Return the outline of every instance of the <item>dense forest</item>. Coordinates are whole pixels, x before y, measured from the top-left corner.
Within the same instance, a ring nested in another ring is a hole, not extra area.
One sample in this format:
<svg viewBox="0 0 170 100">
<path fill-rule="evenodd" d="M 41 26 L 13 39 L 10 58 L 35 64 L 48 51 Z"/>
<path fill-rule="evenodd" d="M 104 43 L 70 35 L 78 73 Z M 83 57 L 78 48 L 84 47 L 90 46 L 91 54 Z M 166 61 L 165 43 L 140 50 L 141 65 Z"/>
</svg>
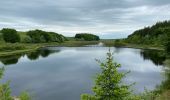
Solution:
<svg viewBox="0 0 170 100">
<path fill-rule="evenodd" d="M 161 22 L 158 22 L 154 25 L 150 27 L 151 26 L 146 27 L 142 29 L 140 29 L 134 32 L 133 34 L 129 35 L 127 39 L 126 38 L 126 42 L 134 44 L 144 44 L 149 45 L 160 46 L 164 46 L 166 44 L 170 37 L 170 21 L 165 21 Z"/>
<path fill-rule="evenodd" d="M 168 39 L 169 36 L 170 38 L 170 21 L 166 21 L 162 22 L 158 22 L 154 25 L 150 27 L 149 26 L 142 29 L 136 31 L 132 34 L 128 36 L 127 41 L 127 42 L 131 43 L 146 44 L 160 45 L 164 45 L 165 43 Z"/>
<path fill-rule="evenodd" d="M 83 33 L 79 34 L 76 34 L 75 37 L 77 40 L 81 40 L 90 41 L 96 41 L 100 40 L 99 36 L 87 33 Z"/>
</svg>

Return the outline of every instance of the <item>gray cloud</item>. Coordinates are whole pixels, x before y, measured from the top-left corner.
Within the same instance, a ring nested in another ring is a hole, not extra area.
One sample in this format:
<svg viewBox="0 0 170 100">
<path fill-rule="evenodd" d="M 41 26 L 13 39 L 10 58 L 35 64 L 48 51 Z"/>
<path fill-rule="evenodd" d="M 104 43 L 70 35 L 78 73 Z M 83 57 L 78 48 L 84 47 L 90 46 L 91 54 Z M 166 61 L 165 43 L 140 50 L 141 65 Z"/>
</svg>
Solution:
<svg viewBox="0 0 170 100">
<path fill-rule="evenodd" d="M 141 28 L 145 26 L 154 24 L 156 21 L 169 20 L 170 18 L 170 0 L 0 0 L 1 4 L 0 9 L 0 28 L 6 27 L 15 28 L 18 30 L 22 30 L 26 31 L 27 30 L 39 28 L 40 29 L 62 33 L 65 35 L 71 36 L 78 32 L 91 32 L 107 38 L 107 37 L 112 38 L 116 37 L 120 34 L 121 37 L 125 37 L 136 29 Z"/>
</svg>

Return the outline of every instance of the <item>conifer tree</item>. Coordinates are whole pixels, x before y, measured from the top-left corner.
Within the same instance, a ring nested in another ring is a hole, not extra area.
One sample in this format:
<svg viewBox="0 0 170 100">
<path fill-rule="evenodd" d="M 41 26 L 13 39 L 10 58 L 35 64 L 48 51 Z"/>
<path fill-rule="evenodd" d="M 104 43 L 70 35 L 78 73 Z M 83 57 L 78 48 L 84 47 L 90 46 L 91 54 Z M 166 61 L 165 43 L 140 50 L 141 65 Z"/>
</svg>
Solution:
<svg viewBox="0 0 170 100">
<path fill-rule="evenodd" d="M 100 65 L 101 69 L 101 73 L 98 74 L 96 79 L 95 81 L 95 85 L 92 89 L 94 93 L 94 95 L 84 94 L 81 95 L 81 100 L 128 100 L 126 99 L 130 96 L 131 92 L 129 89 L 130 85 L 124 85 L 122 82 L 122 77 L 123 79 L 126 75 L 126 73 L 122 73 L 118 71 L 118 67 L 119 69 L 121 66 L 121 65 L 113 61 L 113 53 L 112 53 L 109 48 L 109 52 L 107 54 L 107 59 L 104 63 L 98 60 L 97 61 Z"/>
</svg>

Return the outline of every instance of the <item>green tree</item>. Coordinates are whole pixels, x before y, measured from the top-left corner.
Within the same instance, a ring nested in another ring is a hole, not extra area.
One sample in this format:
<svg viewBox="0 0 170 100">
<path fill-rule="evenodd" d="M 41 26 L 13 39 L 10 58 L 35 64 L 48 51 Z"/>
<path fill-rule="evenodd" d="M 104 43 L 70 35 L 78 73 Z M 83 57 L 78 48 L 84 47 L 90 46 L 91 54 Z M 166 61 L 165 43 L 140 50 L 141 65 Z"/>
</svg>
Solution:
<svg viewBox="0 0 170 100">
<path fill-rule="evenodd" d="M 95 81 L 95 85 L 92 89 L 95 94 L 94 95 L 90 95 L 86 94 L 81 95 L 81 99 L 84 100 L 135 100 L 133 99 L 127 99 L 130 98 L 131 92 L 129 89 L 130 87 L 130 85 L 124 85 L 122 82 L 122 77 L 123 79 L 126 75 L 126 73 L 117 72 L 119 67 L 120 69 L 121 65 L 116 63 L 117 62 L 113 62 L 113 54 L 109 49 L 109 52 L 107 54 L 107 59 L 105 63 L 101 62 L 98 60 L 96 61 L 100 64 L 101 68 L 101 73 L 98 74 L 96 79 Z"/>
<path fill-rule="evenodd" d="M 40 43 L 45 41 L 45 38 L 43 36 L 43 31 L 39 30 L 31 30 L 33 31 L 28 31 L 27 34 L 31 39 L 33 43 Z"/>
<path fill-rule="evenodd" d="M 31 30 L 33 31 L 28 31 L 27 33 L 27 37 L 28 35 L 31 39 L 33 43 L 37 43 L 52 42 L 62 42 L 66 40 L 66 38 L 64 36 L 54 32 L 47 32 L 40 30 Z"/>
<path fill-rule="evenodd" d="M 16 33 L 18 32 L 14 29 L 4 28 L 1 30 L 3 39 L 7 42 L 12 43 L 20 42 L 20 35 Z"/>
<path fill-rule="evenodd" d="M 154 25 L 147 27 L 143 27 L 145 28 L 134 31 L 131 35 L 130 34 L 126 40 L 126 42 L 134 44 L 139 44 L 137 45 L 142 44 L 147 45 L 160 46 L 160 47 L 165 44 L 163 43 L 166 42 L 167 35 L 170 34 L 169 31 L 170 33 L 170 20 L 168 21 L 158 22 Z"/>
</svg>

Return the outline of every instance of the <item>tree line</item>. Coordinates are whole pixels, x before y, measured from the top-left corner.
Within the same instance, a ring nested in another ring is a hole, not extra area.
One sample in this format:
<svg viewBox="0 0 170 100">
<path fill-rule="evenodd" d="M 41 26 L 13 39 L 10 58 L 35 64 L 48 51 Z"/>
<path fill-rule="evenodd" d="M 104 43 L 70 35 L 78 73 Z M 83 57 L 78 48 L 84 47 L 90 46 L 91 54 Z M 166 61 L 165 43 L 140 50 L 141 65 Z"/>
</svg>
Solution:
<svg viewBox="0 0 170 100">
<path fill-rule="evenodd" d="M 3 28 L 0 32 L 1 34 L 2 32 L 1 36 L 4 41 L 8 43 L 14 43 L 18 42 L 29 43 L 39 43 L 54 42 L 63 42 L 67 40 L 67 38 L 60 34 L 53 32 L 48 32 L 40 30 L 33 30 L 26 32 L 26 34 L 21 33 L 21 34 L 14 29 L 7 28 Z"/>
<path fill-rule="evenodd" d="M 60 43 L 68 40 L 69 39 L 64 36 L 60 34 L 53 32 L 48 32 L 36 29 L 37 30 L 32 30 L 25 32 L 18 32 L 14 29 L 8 28 L 2 28 L 4 29 L 0 30 L 0 41 L 4 41 L 8 43 L 17 43 L 15 42 L 21 43 L 19 42 L 24 43 L 43 43 L 54 42 L 58 42 Z M 83 33 L 79 34 L 76 34 L 74 38 L 74 40 L 89 41 L 96 41 L 100 40 L 99 36 L 93 34 L 87 33 Z"/>
<path fill-rule="evenodd" d="M 143 44 L 157 46 L 164 46 L 166 50 L 166 51 L 170 52 L 170 20 L 168 21 L 158 22 L 154 25 L 150 27 L 151 26 L 146 27 L 142 29 L 137 30 L 134 32 L 132 33 L 134 34 L 129 35 L 127 39 L 125 39 L 126 42 L 134 44 Z"/>
<path fill-rule="evenodd" d="M 79 33 L 81 34 L 76 34 L 75 37 L 75 39 L 89 41 L 96 41 L 100 40 L 99 36 L 93 34 L 85 33 Z"/>
</svg>

